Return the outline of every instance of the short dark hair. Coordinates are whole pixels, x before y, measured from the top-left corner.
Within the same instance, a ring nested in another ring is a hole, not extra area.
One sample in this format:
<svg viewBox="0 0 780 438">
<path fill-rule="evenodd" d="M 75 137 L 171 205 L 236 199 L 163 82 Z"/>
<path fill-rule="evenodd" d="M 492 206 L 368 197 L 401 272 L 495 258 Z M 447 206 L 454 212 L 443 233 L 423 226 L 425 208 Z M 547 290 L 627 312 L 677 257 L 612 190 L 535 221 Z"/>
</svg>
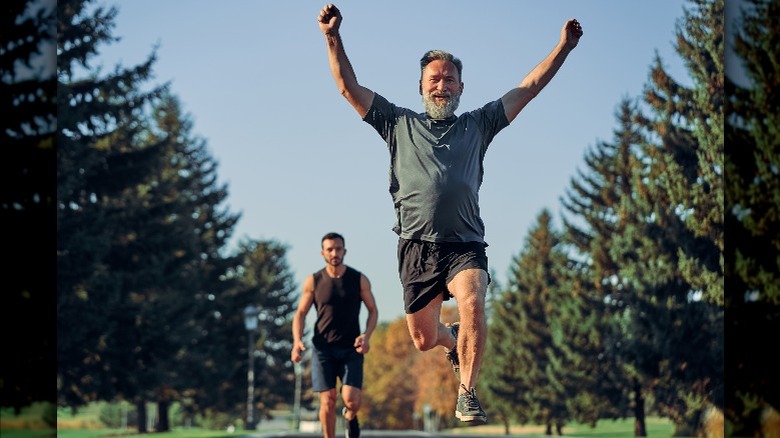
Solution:
<svg viewBox="0 0 780 438">
<path fill-rule="evenodd" d="M 321 245 L 323 244 L 325 240 L 330 240 L 341 239 L 342 243 L 345 244 L 345 240 L 343 236 L 341 234 L 333 232 L 329 232 L 322 237 L 321 241 Z"/>
<path fill-rule="evenodd" d="M 430 50 L 424 54 L 420 61 L 421 73 L 422 78 L 422 73 L 427 65 L 431 62 L 437 60 L 445 61 L 453 63 L 455 65 L 459 75 L 459 80 L 462 81 L 462 72 L 463 66 L 461 60 L 456 57 L 450 53 L 446 51 L 442 50 Z"/>
</svg>

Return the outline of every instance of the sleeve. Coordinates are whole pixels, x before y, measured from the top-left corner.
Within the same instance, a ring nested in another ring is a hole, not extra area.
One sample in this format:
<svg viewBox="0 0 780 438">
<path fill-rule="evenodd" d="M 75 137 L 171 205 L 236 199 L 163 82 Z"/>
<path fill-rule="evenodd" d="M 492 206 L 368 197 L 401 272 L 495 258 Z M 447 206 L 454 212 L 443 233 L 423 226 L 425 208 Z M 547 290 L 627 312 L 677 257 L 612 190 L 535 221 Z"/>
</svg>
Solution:
<svg viewBox="0 0 780 438">
<path fill-rule="evenodd" d="M 395 123 L 397 108 L 383 97 L 375 92 L 371 106 L 363 120 L 374 128 L 386 142 L 391 135 Z"/>
<path fill-rule="evenodd" d="M 503 129 L 510 124 L 506 116 L 503 104 L 501 98 L 491 102 L 481 108 L 476 110 L 471 113 L 475 119 L 483 136 L 482 153 L 484 154 L 494 137 Z"/>
</svg>

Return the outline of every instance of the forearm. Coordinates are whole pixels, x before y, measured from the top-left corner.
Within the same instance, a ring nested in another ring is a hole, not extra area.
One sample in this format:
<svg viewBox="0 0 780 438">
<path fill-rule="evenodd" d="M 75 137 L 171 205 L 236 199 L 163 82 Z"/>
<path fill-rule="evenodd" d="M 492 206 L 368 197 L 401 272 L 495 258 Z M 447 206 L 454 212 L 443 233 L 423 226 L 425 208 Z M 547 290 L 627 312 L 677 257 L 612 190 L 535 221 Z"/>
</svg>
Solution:
<svg viewBox="0 0 780 438">
<path fill-rule="evenodd" d="M 325 35 L 327 44 L 330 67 L 332 75 L 335 81 L 340 93 L 346 97 L 350 91 L 356 89 L 358 85 L 357 79 L 353 69 L 344 49 L 342 40 L 338 32 Z"/>
<path fill-rule="evenodd" d="M 563 64 L 571 49 L 562 43 L 559 43 L 542 62 L 541 62 L 525 77 L 519 85 L 508 92 L 502 97 L 502 101 L 508 121 L 511 122 L 528 103 L 539 94 L 540 91 L 548 84 L 558 71 Z"/>
<path fill-rule="evenodd" d="M 372 334 L 376 327 L 378 320 L 378 312 L 375 308 L 374 310 L 369 312 L 366 324 L 366 328 L 364 332 L 366 337 L 370 338 Z"/>
<path fill-rule="evenodd" d="M 304 318 L 300 317 L 300 316 L 297 312 L 293 318 L 292 326 L 293 338 L 293 343 L 302 342 L 302 338 L 304 329 Z"/>
<path fill-rule="evenodd" d="M 341 38 L 338 32 L 325 34 L 327 44 L 329 61 L 331 72 L 339 91 L 347 100 L 359 114 L 363 118 L 368 111 L 373 99 L 373 92 L 359 84 L 353 68 L 345 52 Z"/>
</svg>

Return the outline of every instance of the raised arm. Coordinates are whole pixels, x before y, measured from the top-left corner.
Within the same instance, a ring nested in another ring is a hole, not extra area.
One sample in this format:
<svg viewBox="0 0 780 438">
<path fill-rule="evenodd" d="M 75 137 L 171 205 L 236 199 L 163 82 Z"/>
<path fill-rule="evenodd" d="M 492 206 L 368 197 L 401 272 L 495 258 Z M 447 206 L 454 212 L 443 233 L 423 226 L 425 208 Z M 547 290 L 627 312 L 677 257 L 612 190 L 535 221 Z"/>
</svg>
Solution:
<svg viewBox="0 0 780 438">
<path fill-rule="evenodd" d="M 341 13 L 335 5 L 329 3 L 320 12 L 318 19 L 319 26 L 326 39 L 331 72 L 333 76 L 339 91 L 355 109 L 362 118 L 367 114 L 373 100 L 374 92 L 360 85 L 345 52 L 339 32 L 342 19 Z"/>
<path fill-rule="evenodd" d="M 583 33 L 581 25 L 576 19 L 570 19 L 564 25 L 561 31 L 560 40 L 551 53 L 528 74 L 517 87 L 509 91 L 502 97 L 502 101 L 507 119 L 511 122 L 519 113 L 551 80 L 563 64 L 567 56 L 577 45 Z"/>
</svg>

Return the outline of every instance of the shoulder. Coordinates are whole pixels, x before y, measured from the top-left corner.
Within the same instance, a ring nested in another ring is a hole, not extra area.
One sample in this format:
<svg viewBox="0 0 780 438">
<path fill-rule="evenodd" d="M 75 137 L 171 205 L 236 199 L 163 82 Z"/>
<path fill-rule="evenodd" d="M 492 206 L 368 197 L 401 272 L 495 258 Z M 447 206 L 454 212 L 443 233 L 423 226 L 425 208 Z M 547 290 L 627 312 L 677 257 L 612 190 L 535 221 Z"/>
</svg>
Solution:
<svg viewBox="0 0 780 438">
<path fill-rule="evenodd" d="M 315 284 L 320 281 L 323 276 L 325 272 L 325 268 L 323 268 L 309 275 L 306 280 L 312 282 L 310 283 Z"/>
<path fill-rule="evenodd" d="M 491 129 L 498 131 L 504 127 L 509 125 L 510 121 L 507 119 L 504 104 L 501 98 L 496 100 L 492 101 L 477 109 L 464 113 L 459 117 L 459 121 L 463 120 L 463 123 L 475 123 L 484 127 L 492 127 Z"/>
<path fill-rule="evenodd" d="M 347 272 L 349 275 L 356 276 L 361 276 L 363 275 L 362 272 L 348 265 L 347 267 L 346 265 Z"/>
<path fill-rule="evenodd" d="M 367 114 L 362 118 L 366 121 L 372 120 L 382 116 L 386 118 L 391 117 L 416 117 L 420 115 L 416 112 L 407 108 L 398 106 L 392 103 L 387 99 L 378 93 L 375 92 L 371 105 Z"/>
<path fill-rule="evenodd" d="M 307 276 L 304 281 L 303 286 L 303 290 L 304 292 L 313 291 L 316 282 L 315 278 L 317 273 L 315 273 Z"/>
</svg>

